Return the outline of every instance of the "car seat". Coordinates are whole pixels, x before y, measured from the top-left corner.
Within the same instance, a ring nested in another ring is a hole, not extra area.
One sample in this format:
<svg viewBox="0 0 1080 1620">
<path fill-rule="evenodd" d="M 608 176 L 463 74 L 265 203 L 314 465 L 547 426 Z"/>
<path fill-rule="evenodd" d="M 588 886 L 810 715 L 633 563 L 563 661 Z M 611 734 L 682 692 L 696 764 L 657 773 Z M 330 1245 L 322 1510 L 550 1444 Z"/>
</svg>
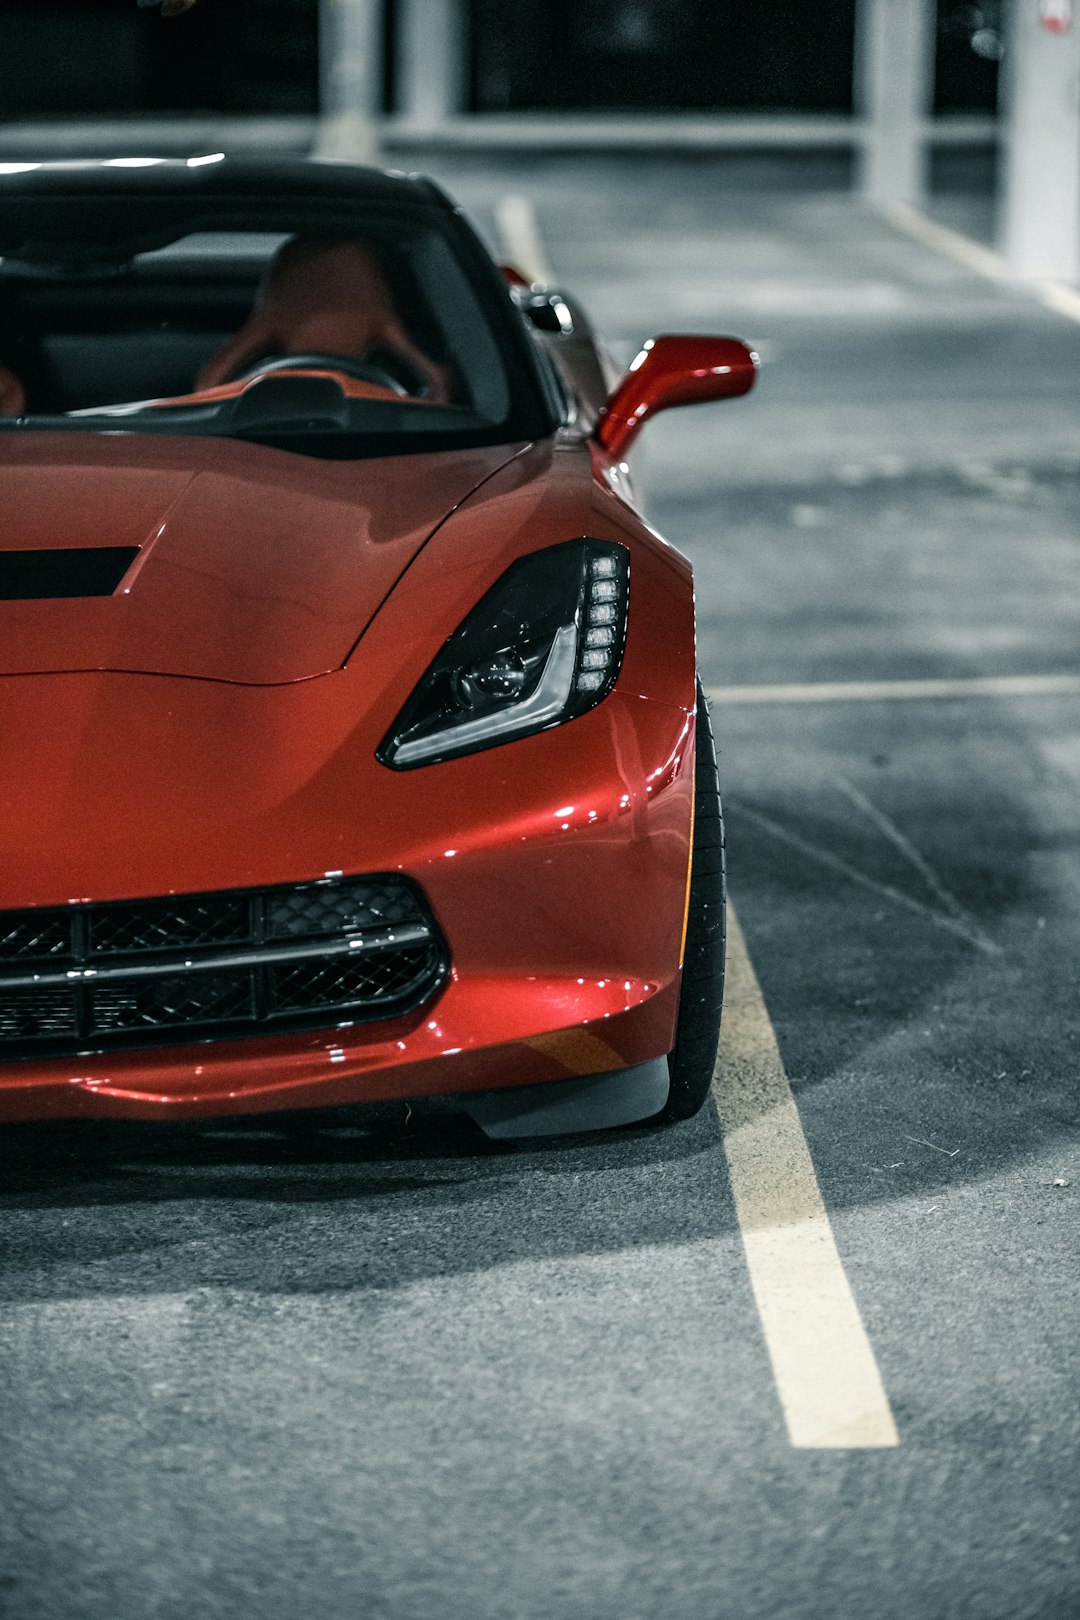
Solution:
<svg viewBox="0 0 1080 1620">
<path fill-rule="evenodd" d="M 26 399 L 24 387 L 19 377 L 6 366 L 0 363 L 0 416 L 20 416 L 25 409 Z"/>
<path fill-rule="evenodd" d="M 434 362 L 414 343 L 396 309 L 389 287 L 372 250 L 357 242 L 294 238 L 279 250 L 267 274 L 251 314 L 244 325 L 199 372 L 195 387 L 201 391 L 254 374 L 266 362 L 291 356 L 327 362 L 334 356 L 361 361 L 368 355 L 373 363 L 402 379 L 400 393 L 422 397 L 433 404 L 448 404 L 453 396 L 450 372 Z"/>
</svg>

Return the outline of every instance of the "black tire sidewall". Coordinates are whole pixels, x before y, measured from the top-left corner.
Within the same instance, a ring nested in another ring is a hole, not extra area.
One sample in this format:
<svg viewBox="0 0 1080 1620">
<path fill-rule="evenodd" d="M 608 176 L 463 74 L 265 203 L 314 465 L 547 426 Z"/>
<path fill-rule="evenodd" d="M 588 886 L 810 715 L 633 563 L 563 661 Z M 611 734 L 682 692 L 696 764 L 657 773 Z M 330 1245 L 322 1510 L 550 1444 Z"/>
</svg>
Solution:
<svg viewBox="0 0 1080 1620">
<path fill-rule="evenodd" d="M 724 829 L 714 740 L 707 700 L 698 681 L 695 738 L 695 805 L 688 916 L 675 1044 L 669 1057 L 670 1093 L 662 1118 L 671 1121 L 690 1118 L 700 1110 L 709 1095 L 719 1035 L 723 996 L 726 931 L 726 871 Z"/>
</svg>

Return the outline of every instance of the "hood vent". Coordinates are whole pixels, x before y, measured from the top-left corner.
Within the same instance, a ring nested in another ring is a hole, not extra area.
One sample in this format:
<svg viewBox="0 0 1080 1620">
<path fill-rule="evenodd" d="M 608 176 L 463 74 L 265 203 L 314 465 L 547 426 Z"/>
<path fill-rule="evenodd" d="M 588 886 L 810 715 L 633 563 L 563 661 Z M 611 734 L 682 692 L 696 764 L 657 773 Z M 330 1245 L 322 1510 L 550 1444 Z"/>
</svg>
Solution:
<svg viewBox="0 0 1080 1620">
<path fill-rule="evenodd" d="M 22 600 L 109 596 L 113 594 L 138 554 L 139 547 L 86 548 L 0 551 L 0 600 Z"/>
</svg>

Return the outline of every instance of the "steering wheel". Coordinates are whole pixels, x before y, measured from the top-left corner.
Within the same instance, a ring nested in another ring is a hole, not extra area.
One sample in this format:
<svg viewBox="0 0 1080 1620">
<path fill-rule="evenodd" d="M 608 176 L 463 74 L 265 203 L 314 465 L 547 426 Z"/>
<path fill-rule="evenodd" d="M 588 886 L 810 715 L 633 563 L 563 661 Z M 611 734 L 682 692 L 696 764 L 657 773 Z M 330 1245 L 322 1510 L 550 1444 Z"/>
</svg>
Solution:
<svg viewBox="0 0 1080 1620">
<path fill-rule="evenodd" d="M 400 397 L 407 398 L 416 392 L 408 387 L 402 376 L 394 375 L 389 366 L 370 359 L 366 356 L 359 358 L 328 353 L 312 352 L 264 357 L 250 364 L 235 374 L 233 381 L 249 381 L 261 376 L 295 370 L 332 370 L 356 380 L 371 383 L 390 390 Z M 402 362 L 403 372 L 407 362 Z M 380 350 L 379 361 L 383 358 Z"/>
</svg>

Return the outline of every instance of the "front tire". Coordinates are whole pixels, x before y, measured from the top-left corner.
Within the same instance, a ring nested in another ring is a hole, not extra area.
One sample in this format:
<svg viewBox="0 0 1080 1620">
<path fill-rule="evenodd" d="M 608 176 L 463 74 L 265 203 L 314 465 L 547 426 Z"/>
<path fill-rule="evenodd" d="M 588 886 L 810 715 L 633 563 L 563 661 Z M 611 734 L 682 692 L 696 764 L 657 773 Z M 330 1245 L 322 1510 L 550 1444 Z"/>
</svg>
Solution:
<svg viewBox="0 0 1080 1620">
<path fill-rule="evenodd" d="M 706 698 L 699 680 L 697 687 L 695 778 L 695 808 L 688 918 L 675 1045 L 669 1057 L 670 1095 L 661 1119 L 672 1122 L 689 1119 L 700 1110 L 709 1094 L 717 1050 L 723 998 L 726 932 L 726 890 L 725 841 L 713 731 Z"/>
</svg>

